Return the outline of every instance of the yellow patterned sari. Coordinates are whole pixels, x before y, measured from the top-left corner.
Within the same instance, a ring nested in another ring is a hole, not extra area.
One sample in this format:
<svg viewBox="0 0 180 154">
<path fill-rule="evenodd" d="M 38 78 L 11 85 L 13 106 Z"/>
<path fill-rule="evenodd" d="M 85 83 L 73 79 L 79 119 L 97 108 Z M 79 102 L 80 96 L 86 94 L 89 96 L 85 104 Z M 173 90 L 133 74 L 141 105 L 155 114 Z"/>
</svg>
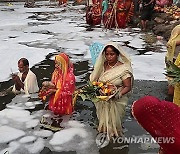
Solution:
<svg viewBox="0 0 180 154">
<path fill-rule="evenodd" d="M 176 83 L 174 89 L 174 93 L 173 102 L 179 106 L 180 106 L 180 83 Z M 176 64 L 179 68 L 180 66 L 180 54 L 179 54 L 175 62 L 175 66 Z"/>
<path fill-rule="evenodd" d="M 180 41 L 180 25 L 178 25 L 172 30 L 171 35 L 171 36 L 167 44 L 167 51 L 168 49 L 166 56 L 166 61 L 169 61 L 174 62 L 175 59 L 175 66 L 176 64 L 179 68 L 180 66 L 180 52 L 179 50 L 180 48 L 177 48 L 177 42 Z M 173 102 L 178 105 L 180 106 L 180 83 L 176 83 L 174 86 L 174 93 Z"/>
</svg>

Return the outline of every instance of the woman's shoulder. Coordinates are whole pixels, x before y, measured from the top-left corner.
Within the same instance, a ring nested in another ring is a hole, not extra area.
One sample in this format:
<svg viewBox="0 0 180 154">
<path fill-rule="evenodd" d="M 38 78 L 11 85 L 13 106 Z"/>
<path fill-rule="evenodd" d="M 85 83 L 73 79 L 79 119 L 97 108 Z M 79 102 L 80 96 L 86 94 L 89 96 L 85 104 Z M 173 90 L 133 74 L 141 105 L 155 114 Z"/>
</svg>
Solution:
<svg viewBox="0 0 180 154">
<path fill-rule="evenodd" d="M 127 69 L 128 67 L 128 70 L 130 66 L 131 67 L 129 64 L 120 62 L 121 61 L 118 61 L 117 66 L 122 67 Z"/>
<path fill-rule="evenodd" d="M 117 62 L 117 66 L 123 66 L 125 64 L 119 61 Z"/>
<path fill-rule="evenodd" d="M 127 72 L 132 73 L 132 69 L 131 65 L 126 63 L 122 63 L 122 64 L 118 66 L 122 67 L 120 68 Z"/>
</svg>

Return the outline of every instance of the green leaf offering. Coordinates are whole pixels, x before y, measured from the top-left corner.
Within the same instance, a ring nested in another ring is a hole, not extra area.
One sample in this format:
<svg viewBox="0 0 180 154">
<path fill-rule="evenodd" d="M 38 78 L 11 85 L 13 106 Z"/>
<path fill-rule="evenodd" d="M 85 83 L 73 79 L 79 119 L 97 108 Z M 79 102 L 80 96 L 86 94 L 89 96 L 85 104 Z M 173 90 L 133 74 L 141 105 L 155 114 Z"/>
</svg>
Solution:
<svg viewBox="0 0 180 154">
<path fill-rule="evenodd" d="M 165 74 L 167 77 L 172 78 L 171 82 L 169 83 L 174 84 L 175 84 L 179 82 L 180 82 L 180 68 L 173 63 L 172 62 L 168 62 L 168 66 L 165 73 L 162 74 Z"/>
</svg>

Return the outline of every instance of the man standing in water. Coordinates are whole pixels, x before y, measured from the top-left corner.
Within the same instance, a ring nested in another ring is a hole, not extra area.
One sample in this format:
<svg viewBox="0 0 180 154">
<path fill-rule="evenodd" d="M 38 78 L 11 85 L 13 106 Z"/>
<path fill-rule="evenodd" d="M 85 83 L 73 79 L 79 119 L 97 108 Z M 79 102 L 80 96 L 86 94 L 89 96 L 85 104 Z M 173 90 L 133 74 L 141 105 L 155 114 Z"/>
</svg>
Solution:
<svg viewBox="0 0 180 154">
<path fill-rule="evenodd" d="M 36 76 L 29 68 L 29 62 L 26 58 L 22 58 L 18 61 L 18 65 L 19 73 L 17 74 L 12 74 L 12 79 L 14 82 L 15 83 L 12 90 L 15 94 L 17 94 L 21 92 L 24 92 L 26 94 L 35 93 L 39 91 L 38 85 L 37 82 Z"/>
</svg>

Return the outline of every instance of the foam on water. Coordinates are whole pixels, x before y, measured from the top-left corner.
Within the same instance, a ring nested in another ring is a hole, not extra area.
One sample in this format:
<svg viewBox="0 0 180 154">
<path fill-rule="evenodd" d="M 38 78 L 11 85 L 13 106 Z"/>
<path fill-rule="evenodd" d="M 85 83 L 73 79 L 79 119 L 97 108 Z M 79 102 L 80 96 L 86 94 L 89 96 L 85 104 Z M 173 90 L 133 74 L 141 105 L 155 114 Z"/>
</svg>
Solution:
<svg viewBox="0 0 180 154">
<path fill-rule="evenodd" d="M 84 5 L 74 6 L 68 6 L 64 12 L 61 11 L 65 8 L 48 8 L 44 6 L 40 8 L 24 8 L 23 3 L 20 5 L 13 5 L 12 8 L 16 10 L 12 12 L 5 11 L 0 14 L 1 21 L 0 24 L 0 58 L 1 64 L 0 73 L 1 71 L 0 81 L 4 81 L 8 80 L 12 67 L 13 72 L 17 72 L 17 61 L 22 57 L 26 57 L 30 62 L 30 67 L 44 60 L 46 55 L 57 50 L 49 48 L 47 47 L 52 44 L 73 55 L 71 56 L 75 58 L 75 54 L 84 54 L 71 60 L 75 62 L 90 60 L 89 45 L 92 43 L 97 41 L 105 44 L 110 41 L 116 41 L 123 45 L 128 41 L 130 47 L 134 50 L 130 50 L 126 47 L 122 47 L 130 54 L 132 61 L 135 79 L 150 80 L 162 81 L 166 79 L 163 74 L 164 70 L 164 59 L 165 53 L 155 53 L 151 52 L 147 55 L 137 55 L 137 49 L 144 49 L 145 42 L 142 38 L 142 34 L 129 32 L 129 29 L 121 30 L 117 32 L 113 30 L 104 30 L 101 28 L 94 28 L 93 31 L 86 31 L 85 27 L 78 25 L 85 25 L 84 13 L 80 9 L 84 8 Z M 42 110 L 30 113 L 27 109 L 35 109 L 37 104 L 43 104 L 39 101 L 30 101 L 30 96 L 35 98 L 38 96 L 17 95 L 12 101 L 11 103 L 7 104 L 6 109 L 0 111 L 0 133 L 0 146 L 0 153 L 4 154 L 6 150 L 11 154 L 30 154 L 32 153 L 37 154 L 41 152 L 45 146 L 54 151 L 75 151 L 79 154 L 89 153 L 94 154 L 99 153 L 96 145 L 94 136 L 96 133 L 87 124 L 83 124 L 77 121 L 62 120 L 64 121 L 63 125 L 64 129 L 55 133 L 49 130 L 42 130 L 40 123 L 42 116 L 47 117 L 47 118 L 52 116 L 52 112 Z M 40 13 L 46 12 L 53 13 L 54 17 L 42 22 L 47 24 L 32 26 L 28 25 L 29 22 L 41 23 L 35 19 L 28 19 L 29 16 L 33 15 L 39 11 L 38 17 L 45 20 L 46 16 Z M 85 73 L 77 77 L 77 81 L 82 82 L 87 74 Z M 51 32 L 51 34 L 39 34 L 39 32 L 43 30 Z M 4 5 L 0 5 L 0 9 L 9 7 Z M 166 47 L 162 45 L 162 50 L 166 52 Z M 87 65 L 92 68 L 91 62 Z M 43 44 L 39 47 L 35 44 Z M 139 32 L 139 29 L 134 29 L 132 29 Z M 80 116 L 77 112 L 77 117 Z"/>
<path fill-rule="evenodd" d="M 53 49 L 46 49 L 48 45 L 52 45 L 53 44 L 64 50 L 64 52 L 68 52 L 71 54 L 80 53 L 84 54 L 83 58 L 90 60 L 89 45 L 94 42 L 98 41 L 105 44 L 109 41 L 116 41 L 121 44 L 124 42 L 131 42 L 127 45 L 136 49 L 144 49 L 145 42 L 142 38 L 143 34 L 139 33 L 134 33 L 139 31 L 138 27 L 131 30 L 134 32 L 130 32 L 128 28 L 126 29 L 121 29 L 117 31 L 111 30 L 104 30 L 100 28 L 96 28 L 92 31 L 86 31 L 85 27 L 77 25 L 86 25 L 84 17 L 84 13 L 81 9 L 85 7 L 84 5 L 76 6 L 70 6 L 70 5 L 66 8 L 49 8 L 45 6 L 41 6 L 40 8 L 24 8 L 17 5 L 13 5 L 12 8 L 16 9 L 12 12 L 4 11 L 0 16 L 3 22 L 0 23 L 0 29 L 4 29 L 0 33 L 0 41 L 1 45 L 0 50 L 0 60 L 3 66 L 7 66 L 0 68 L 1 74 L 0 81 L 4 81 L 9 79 L 10 71 L 12 67 L 13 72 L 17 72 L 17 62 L 19 58 L 24 57 L 28 58 L 30 62 L 30 67 L 42 61 L 47 54 L 56 51 Z M 140 63 L 136 62 L 140 60 L 139 56 L 132 56 L 132 62 L 135 66 L 134 74 L 136 79 L 149 80 L 164 80 L 164 76 L 154 77 L 157 73 L 157 67 L 160 75 L 164 68 L 164 64 L 155 62 L 154 60 L 156 53 L 148 56 L 153 58 L 147 58 Z M 36 14 L 37 18 L 46 19 L 45 23 L 50 23 L 36 26 L 29 26 L 28 23 L 31 22 L 38 23 L 43 22 L 29 18 L 27 17 L 33 15 L 38 12 L 41 14 Z M 150 63 L 156 64 L 151 66 L 151 74 L 150 79 L 148 72 L 143 68 L 144 64 L 147 65 Z M 48 31 L 55 34 L 40 34 L 36 32 L 43 30 Z M 159 61 L 164 61 L 164 54 L 160 55 L 162 56 L 158 56 Z M 41 48 L 35 47 L 37 43 L 42 43 Z M 47 15 L 42 12 L 51 13 L 48 15 L 52 18 L 47 18 Z M 0 8 L 8 8 L 8 6 L 3 6 L 3 4 Z M 162 46 L 162 50 L 166 52 L 166 48 Z M 77 62 L 82 60 L 80 58 L 74 61 Z M 10 60 L 8 57 L 8 55 L 14 58 Z M 135 55 L 137 51 L 133 53 Z M 59 18 L 61 22 L 58 21 Z M 56 18 L 53 20 L 51 19 Z"/>
<path fill-rule="evenodd" d="M 0 145 L 2 143 L 6 143 L 16 139 L 25 135 L 25 132 L 21 130 L 19 130 L 15 128 L 13 128 L 5 125 L 0 127 L 0 132 L 4 132 L 2 133 L 0 133 Z"/>
<path fill-rule="evenodd" d="M 48 137 L 54 134 L 52 133 L 54 132 L 47 130 L 40 130 L 38 131 L 34 131 L 33 134 L 40 137 Z"/>
<path fill-rule="evenodd" d="M 32 142 L 36 140 L 36 137 L 34 136 L 26 136 L 22 138 L 18 141 L 21 143 L 25 143 Z"/>
<path fill-rule="evenodd" d="M 80 154 L 86 152 L 84 151 L 88 151 L 93 154 L 99 153 L 97 147 L 95 144 L 95 140 L 93 130 L 87 125 L 74 120 L 69 120 L 69 116 L 62 117 L 63 120 L 62 125 L 64 129 L 55 133 L 50 130 L 42 130 L 40 122 L 43 115 L 46 119 L 50 119 L 54 116 L 52 112 L 47 110 L 42 110 L 30 113 L 29 111 L 25 110 L 27 108 L 21 109 L 13 109 L 8 107 L 0 112 L 0 132 L 4 132 L 0 134 L 0 149 L 1 149 L 0 153 L 7 151 L 11 154 L 17 154 L 21 153 L 26 154 L 38 154 L 43 150 L 45 146 L 54 151 L 76 151 Z M 14 106 L 20 104 L 19 108 L 20 107 L 25 107 L 24 103 L 28 101 L 29 97 L 24 97 L 24 95 L 18 95 L 13 99 Z M 29 104 L 35 103 L 33 101 Z M 10 144 L 4 144 L 8 142 Z M 93 149 L 92 151 L 92 147 L 94 147 Z"/>
</svg>

